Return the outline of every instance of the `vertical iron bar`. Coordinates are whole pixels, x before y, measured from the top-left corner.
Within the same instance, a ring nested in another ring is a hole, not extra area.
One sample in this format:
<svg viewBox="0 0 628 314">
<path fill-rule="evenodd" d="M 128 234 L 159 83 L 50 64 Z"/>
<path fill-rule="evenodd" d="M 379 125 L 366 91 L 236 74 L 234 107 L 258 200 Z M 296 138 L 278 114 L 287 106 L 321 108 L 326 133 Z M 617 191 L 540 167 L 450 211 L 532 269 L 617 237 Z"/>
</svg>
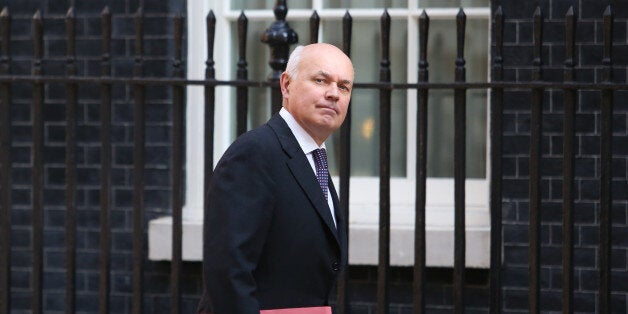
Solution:
<svg viewBox="0 0 628 314">
<path fill-rule="evenodd" d="M 351 104 L 350 104 L 343 124 L 340 130 L 339 168 L 340 182 L 340 207 L 347 222 L 344 230 L 348 241 L 349 237 L 349 208 L 351 165 L 351 152 L 350 148 L 351 126 Z M 349 314 L 349 309 L 348 270 L 346 269 L 339 274 L 337 289 L 337 308 L 338 314 Z M 347 11 L 343 18 L 343 51 L 347 56 L 351 57 L 352 25 L 352 18 Z M 347 251 L 347 260 L 349 256 Z M 319 29 L 317 24 L 316 29 Z"/>
<path fill-rule="evenodd" d="M 390 261 L 390 152 L 391 130 L 391 89 L 382 88 L 380 91 L 380 140 L 379 151 L 380 159 L 379 163 L 380 185 L 379 193 L 380 197 L 379 230 L 379 254 L 377 287 L 377 314 L 389 314 L 389 283 Z M 390 52 L 390 30 L 391 18 L 386 9 L 381 17 L 381 39 L 382 59 L 380 63 L 380 82 L 391 82 L 390 62 L 389 58 Z"/>
<path fill-rule="evenodd" d="M 490 279 L 490 314 L 496 314 L 501 313 L 501 273 L 502 251 L 502 157 L 503 101 L 503 88 L 491 88 L 490 135 L 491 142 L 490 147 L 491 161 L 490 205 L 491 225 L 491 255 L 489 275 Z M 493 81 L 501 81 L 503 78 L 503 60 L 502 56 L 503 40 L 503 22 L 504 18 L 501 5 L 499 6 L 494 17 L 495 51 L 492 70 L 492 77 Z"/>
<path fill-rule="evenodd" d="M 76 143 L 75 139 L 76 129 L 77 97 L 77 83 L 68 83 L 66 86 L 66 154 L 65 158 L 66 196 L 66 213 L 65 217 L 66 239 L 66 289 L 65 312 L 69 314 L 75 312 L 76 308 L 76 220 L 77 213 L 75 196 L 76 194 L 76 164 L 75 155 Z M 77 74 L 75 52 L 75 16 L 74 9 L 72 6 L 67 13 L 65 22 L 66 26 L 67 41 L 66 70 L 66 77 L 72 77 Z"/>
<path fill-rule="evenodd" d="M 348 9 L 342 19 L 343 27 L 343 45 L 342 49 L 345 54 L 350 57 L 351 55 L 352 32 L 352 21 L 353 23 L 352 17 L 349 13 Z"/>
<path fill-rule="evenodd" d="M 110 270 L 111 248 L 110 206 L 111 172 L 111 84 L 105 83 L 101 83 L 101 105 L 100 109 L 101 129 L 100 139 L 101 141 L 101 176 L 100 199 L 100 255 L 99 314 L 105 314 L 109 313 L 110 303 L 109 299 L 110 291 Z M 101 13 L 102 39 L 101 74 L 105 79 L 111 76 L 110 47 L 111 45 L 111 15 L 108 7 L 105 7 Z"/>
<path fill-rule="evenodd" d="M 204 185 L 203 189 L 204 193 L 203 204 L 204 217 L 203 228 L 203 239 L 207 239 L 207 231 L 209 212 L 208 214 L 209 202 L 208 193 L 212 175 L 213 175 L 214 133 L 215 97 L 215 86 L 208 84 L 204 86 L 204 150 Z M 214 57 L 214 49 L 215 29 L 216 19 L 214 13 L 210 10 L 206 18 L 206 26 L 207 56 L 205 75 L 206 80 L 215 80 Z M 210 253 L 207 247 L 207 241 L 203 241 L 203 287 L 207 286 L 206 282 L 208 281 L 205 261 Z"/>
<path fill-rule="evenodd" d="M 568 314 L 573 313 L 573 279 L 574 267 L 573 263 L 574 227 L 574 165 L 575 161 L 574 152 L 574 134 L 576 95 L 575 89 L 564 89 L 564 103 L 563 136 L 564 140 L 563 145 L 563 240 L 562 254 L 563 258 L 562 263 L 563 272 L 562 285 L 562 297 L 563 313 Z M 573 6 L 571 6 L 565 16 L 565 46 L 566 56 L 564 64 L 564 77 L 563 81 L 567 83 L 574 81 L 574 54 L 575 32 L 575 19 Z"/>
<path fill-rule="evenodd" d="M 422 88 L 417 91 L 417 128 L 416 151 L 417 158 L 416 163 L 415 220 L 414 257 L 414 268 L 413 291 L 414 299 L 413 303 L 414 309 L 413 313 L 420 314 L 425 312 L 425 294 L 426 280 L 425 276 L 426 258 L 426 190 L 427 166 L 428 100 L 428 88 Z M 419 48 L 418 81 L 426 84 L 429 80 L 428 63 L 427 59 L 429 28 L 430 19 L 424 9 L 419 18 L 419 36 L 420 44 Z"/>
<path fill-rule="evenodd" d="M 311 16 L 309 22 L 311 23 L 309 24 L 310 30 L 310 44 L 317 43 L 318 41 L 320 18 L 316 11 L 315 9 Z"/>
<path fill-rule="evenodd" d="M 466 240 L 465 227 L 465 187 L 466 163 L 466 89 L 457 87 L 454 91 L 454 192 L 455 199 L 454 254 L 454 312 L 459 313 L 464 313 L 464 296 Z M 464 53 L 464 45 L 466 22 L 466 16 L 461 7 L 456 19 L 457 29 L 457 53 L 455 73 L 455 82 L 465 82 L 466 76 Z"/>
<path fill-rule="evenodd" d="M 530 125 L 530 153 L 529 170 L 530 174 L 529 189 L 529 250 L 528 254 L 529 262 L 529 313 L 540 313 L 540 307 L 539 299 L 540 293 L 540 208 L 541 204 L 540 187 L 540 171 L 542 124 L 543 88 L 533 88 L 532 95 Z M 538 82 L 542 79 L 542 60 L 541 56 L 542 42 L 542 16 L 540 8 L 538 6 L 533 16 L 534 22 L 533 26 L 534 36 L 534 57 L 533 64 L 534 68 L 532 76 L 533 81 Z"/>
<path fill-rule="evenodd" d="M 238 20 L 238 35 L 239 59 L 237 63 L 237 79 L 241 81 L 246 81 L 248 78 L 248 74 L 246 58 L 246 44 L 248 20 L 242 11 Z M 248 87 L 244 86 L 236 86 L 237 96 L 236 95 L 237 103 L 237 135 L 241 135 L 247 131 L 248 105 Z"/>
<path fill-rule="evenodd" d="M 599 251 L 600 273 L 600 291 L 599 295 L 600 313 L 611 313 L 610 297 L 611 291 L 611 254 L 612 232 L 611 216 L 612 198 L 612 145 L 613 91 L 609 89 L 603 89 L 601 92 L 601 111 L 600 150 L 601 166 L 600 189 L 600 247 Z M 604 43 L 602 81 L 605 83 L 611 83 L 613 78 L 612 64 L 613 14 L 610 4 L 604 12 L 603 17 Z"/>
<path fill-rule="evenodd" d="M 143 312 L 143 275 L 144 229 L 143 213 L 144 205 L 144 173 L 145 151 L 145 86 L 139 83 L 133 84 L 134 102 L 134 126 L 133 131 L 134 137 L 133 164 L 134 197 L 133 220 L 133 283 L 132 310 L 134 314 L 139 314 Z M 136 79 L 143 75 L 143 8 L 139 7 L 135 15 L 134 20 L 135 42 L 134 40 L 135 57 L 135 61 L 133 74 Z"/>
<path fill-rule="evenodd" d="M 33 145 L 31 150 L 32 160 L 32 202 L 33 210 L 32 233 L 33 258 L 32 289 L 32 313 L 37 314 L 42 313 L 43 269 L 43 163 L 43 148 L 44 144 L 43 115 L 44 89 L 44 84 L 36 80 L 33 84 L 32 123 L 32 135 Z M 32 20 L 34 51 L 34 59 L 32 73 L 33 77 L 42 75 L 43 41 L 43 25 L 41 12 L 38 10 L 34 15 Z"/>
<path fill-rule="evenodd" d="M 182 227 L 183 187 L 182 183 L 183 171 L 183 148 L 184 100 L 184 94 L 183 85 L 172 85 L 173 91 L 173 130 L 172 185 L 173 226 L 172 235 L 172 252 L 171 275 L 171 300 L 172 304 L 171 313 L 176 314 L 180 313 L 181 309 L 181 290 L 180 286 L 181 282 L 182 258 Z M 183 20 L 182 15 L 178 14 L 174 19 L 174 39 L 175 53 L 173 65 L 173 76 L 176 78 L 183 78 L 182 56 Z"/>
<path fill-rule="evenodd" d="M 2 112 L 0 124 L 0 186 L 2 190 L 0 197 L 0 309 L 0 313 L 9 313 L 10 309 L 11 265 L 11 176 L 11 93 L 11 84 L 3 81 L 0 85 L 0 112 Z M 0 75 L 10 75 L 10 53 L 9 49 L 10 35 L 10 15 L 7 7 L 4 7 L 0 15 L 0 33 L 1 37 L 0 64 Z"/>
<path fill-rule="evenodd" d="M 275 21 L 272 24 L 261 36 L 261 41 L 270 46 L 271 58 L 269 62 L 272 71 L 267 80 L 271 83 L 271 108 L 272 113 L 278 112 L 281 108 L 282 104 L 282 96 L 281 91 L 277 83 L 279 82 L 281 74 L 285 70 L 289 56 L 289 46 L 298 42 L 298 38 L 297 34 L 289 25 L 285 20 L 288 10 L 287 1 L 283 0 L 276 0 L 274 8 Z"/>
</svg>

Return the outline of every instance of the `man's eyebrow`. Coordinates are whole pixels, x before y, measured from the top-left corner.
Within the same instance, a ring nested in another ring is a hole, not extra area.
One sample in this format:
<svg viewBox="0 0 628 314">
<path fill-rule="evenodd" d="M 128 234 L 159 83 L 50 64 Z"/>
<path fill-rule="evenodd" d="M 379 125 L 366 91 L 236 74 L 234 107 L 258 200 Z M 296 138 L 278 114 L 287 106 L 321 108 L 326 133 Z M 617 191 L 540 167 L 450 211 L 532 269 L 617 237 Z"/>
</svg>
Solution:
<svg viewBox="0 0 628 314">
<path fill-rule="evenodd" d="M 316 71 L 316 75 L 320 75 L 326 77 L 330 77 L 330 74 L 327 72 L 320 70 L 317 73 Z"/>
<path fill-rule="evenodd" d="M 323 77 L 328 78 L 332 76 L 327 72 L 321 70 L 316 73 L 318 75 L 325 76 Z M 348 84 L 352 85 L 353 82 L 351 80 L 344 79 L 339 82 L 343 84 Z"/>
</svg>

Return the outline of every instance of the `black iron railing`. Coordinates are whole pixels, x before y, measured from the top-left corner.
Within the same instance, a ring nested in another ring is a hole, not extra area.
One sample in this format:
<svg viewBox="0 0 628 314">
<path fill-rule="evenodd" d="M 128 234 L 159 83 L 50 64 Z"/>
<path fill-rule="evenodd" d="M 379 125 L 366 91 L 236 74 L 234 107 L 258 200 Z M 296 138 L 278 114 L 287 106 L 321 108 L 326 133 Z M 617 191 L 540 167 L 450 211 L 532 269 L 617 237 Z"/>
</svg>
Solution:
<svg viewBox="0 0 628 314">
<path fill-rule="evenodd" d="M 65 18 L 67 51 L 65 74 L 42 73 L 44 29 L 40 12 L 33 15 L 33 51 L 31 75 L 11 75 L 11 17 L 6 7 L 0 15 L 1 39 L 0 76 L 1 123 L 0 130 L 0 206 L 0 312 L 7 313 L 11 311 L 11 212 L 12 208 L 11 181 L 11 97 L 13 83 L 32 84 L 32 313 L 42 313 L 43 233 L 44 89 L 47 84 L 62 83 L 66 85 L 66 206 L 66 275 L 65 304 L 67 312 L 76 312 L 76 171 L 75 164 L 77 92 L 80 87 L 88 84 L 100 86 L 100 281 L 100 313 L 110 313 L 111 270 L 111 242 L 112 85 L 127 85 L 133 92 L 133 242 L 132 313 L 142 313 L 145 240 L 144 186 L 146 85 L 157 85 L 172 88 L 172 212 L 173 220 L 171 278 L 172 313 L 178 313 L 181 304 L 182 234 L 183 138 L 185 86 L 203 85 L 205 98 L 205 188 L 212 175 L 214 131 L 215 88 L 220 85 L 236 88 L 237 134 L 246 132 L 248 93 L 250 87 L 271 88 L 275 112 L 279 103 L 278 75 L 285 66 L 290 45 L 296 42 L 296 35 L 285 22 L 287 8 L 284 1 L 279 1 L 275 13 L 277 20 L 263 38 L 273 51 L 271 63 L 273 73 L 267 81 L 248 80 L 246 53 L 247 18 L 243 12 L 238 21 L 238 56 L 236 80 L 217 80 L 214 68 L 214 39 L 216 19 L 212 11 L 207 16 L 207 60 L 204 80 L 186 79 L 182 66 L 183 16 L 174 17 L 174 59 L 171 77 L 144 77 L 143 14 L 141 7 L 134 16 L 134 61 L 132 77 L 112 77 L 111 33 L 113 17 L 106 7 L 102 12 L 102 51 L 100 76 L 77 76 L 75 49 L 75 11 L 71 8 Z M 601 91 L 601 118 L 600 233 L 599 256 L 600 269 L 599 306 L 601 314 L 610 312 L 611 183 L 613 91 L 628 89 L 628 83 L 612 81 L 612 14 L 609 6 L 603 17 L 604 45 L 602 83 L 574 81 L 574 39 L 576 19 L 572 8 L 567 12 L 565 23 L 565 46 L 564 79 L 561 83 L 544 80 L 541 54 L 543 17 L 539 8 L 534 14 L 534 50 L 532 82 L 503 81 L 503 11 L 498 7 L 493 16 L 492 82 L 466 82 L 464 53 L 465 13 L 461 8 L 456 20 L 457 49 L 455 81 L 448 83 L 429 83 L 426 41 L 429 35 L 429 17 L 424 11 L 419 18 L 419 46 L 418 83 L 392 83 L 389 57 L 390 17 L 385 10 L 381 18 L 381 44 L 380 77 L 378 82 L 357 82 L 354 88 L 379 90 L 380 125 L 379 170 L 380 188 L 379 251 L 377 285 L 377 313 L 387 313 L 390 302 L 390 192 L 391 94 L 393 90 L 416 89 L 418 105 L 416 139 L 416 207 L 413 296 L 415 313 L 425 313 L 426 265 L 425 235 L 428 91 L 436 89 L 454 90 L 455 126 L 455 249 L 452 303 L 457 314 L 465 311 L 465 147 L 466 91 L 470 89 L 490 89 L 490 209 L 491 221 L 490 294 L 489 309 L 491 313 L 501 313 L 502 215 L 502 128 L 505 89 L 523 89 L 531 91 L 529 210 L 529 311 L 536 313 L 541 311 L 540 259 L 541 153 L 543 92 L 551 88 L 564 91 L 563 215 L 563 308 L 566 313 L 573 312 L 574 185 L 574 125 L 578 91 L 584 89 Z M 351 116 L 350 111 L 341 130 L 340 161 L 340 200 L 347 216 L 349 206 L 350 140 Z M 348 275 L 341 274 L 336 307 L 339 313 L 349 313 Z M 351 56 L 352 18 L 348 11 L 343 19 L 343 52 Z M 310 20 L 310 42 L 317 42 L 320 19 L 315 11 Z"/>
</svg>

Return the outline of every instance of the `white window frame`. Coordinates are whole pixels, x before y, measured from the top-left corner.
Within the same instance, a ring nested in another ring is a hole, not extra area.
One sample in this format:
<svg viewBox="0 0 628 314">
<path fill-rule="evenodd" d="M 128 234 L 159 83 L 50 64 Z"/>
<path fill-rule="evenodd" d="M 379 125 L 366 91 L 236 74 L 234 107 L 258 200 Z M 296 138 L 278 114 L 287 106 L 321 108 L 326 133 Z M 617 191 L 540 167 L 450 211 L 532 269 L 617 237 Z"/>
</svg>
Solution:
<svg viewBox="0 0 628 314">
<path fill-rule="evenodd" d="M 202 251 L 204 121 L 203 88 L 199 86 L 188 86 L 187 92 L 186 133 L 186 203 L 183 209 L 184 231 L 183 260 L 202 260 Z M 189 1 L 187 16 L 188 44 L 187 73 L 188 79 L 203 79 L 206 59 L 206 14 L 212 9 L 216 17 L 215 47 L 214 56 L 217 79 L 225 80 L 230 79 L 231 66 L 237 54 L 231 50 L 231 25 L 240 15 L 241 11 L 229 9 L 230 1 Z M 407 155 L 406 178 L 391 177 L 391 265 L 413 265 L 415 183 L 416 133 L 416 89 L 408 89 L 407 94 Z M 350 264 L 377 264 L 377 241 L 379 209 L 379 178 L 351 177 L 350 182 Z M 453 266 L 454 183 L 452 178 L 428 178 L 426 208 L 427 266 L 449 267 Z M 489 151 L 487 126 L 486 179 L 466 179 L 466 208 L 467 254 L 466 263 L 468 267 L 489 268 L 489 254 L 490 224 L 488 205 Z M 214 163 L 220 158 L 231 142 L 232 112 L 230 87 L 217 87 L 216 92 Z M 149 225 L 149 258 L 155 260 L 169 260 L 171 252 L 171 217 L 165 217 L 151 221 Z M 405 19 L 408 25 L 408 50 L 407 65 L 418 65 L 418 19 L 423 10 L 418 10 L 418 0 L 408 0 L 408 9 L 387 9 L 392 19 Z M 322 28 L 326 19 L 342 19 L 347 9 L 323 9 L 322 0 L 313 0 L 313 7 L 321 19 Z M 384 8 L 369 9 L 349 9 L 352 19 L 379 19 Z M 459 9 L 426 9 L 430 20 L 441 19 L 454 20 Z M 245 14 L 249 20 L 274 20 L 274 13 L 270 10 L 246 10 Z M 287 21 L 308 20 L 312 13 L 312 9 L 288 9 Z M 464 8 L 467 18 L 490 19 L 490 8 Z M 407 72 L 407 82 L 418 81 L 416 69 Z M 337 188 L 339 180 L 334 178 Z M 444 247 L 451 250 L 435 249 Z"/>
</svg>

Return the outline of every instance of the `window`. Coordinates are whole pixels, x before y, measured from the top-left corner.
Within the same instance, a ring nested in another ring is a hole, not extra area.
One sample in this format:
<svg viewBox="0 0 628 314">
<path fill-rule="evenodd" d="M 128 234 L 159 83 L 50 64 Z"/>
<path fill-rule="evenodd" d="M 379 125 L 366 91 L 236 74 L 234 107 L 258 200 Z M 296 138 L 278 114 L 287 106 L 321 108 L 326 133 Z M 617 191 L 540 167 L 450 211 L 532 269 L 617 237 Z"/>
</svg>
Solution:
<svg viewBox="0 0 628 314">
<path fill-rule="evenodd" d="M 467 15 L 467 37 L 465 48 L 467 79 L 471 81 L 488 81 L 489 57 L 489 26 L 490 14 L 488 0 L 293 0 L 288 2 L 289 10 L 287 20 L 299 35 L 299 44 L 309 42 L 309 19 L 314 9 L 320 17 L 319 41 L 342 46 L 342 18 L 348 8 L 353 20 L 352 58 L 356 71 L 356 82 L 378 81 L 380 56 L 380 17 L 386 7 L 391 17 L 391 70 L 393 82 L 416 82 L 418 67 L 418 19 L 424 8 L 430 17 L 430 25 L 428 61 L 431 82 L 453 82 L 456 48 L 455 18 L 461 5 Z M 274 20 L 273 9 L 275 1 L 266 0 L 248 1 L 241 0 L 221 1 L 204 0 L 188 2 L 188 78 L 203 79 L 206 58 L 205 35 L 205 18 L 210 9 L 214 11 L 217 21 L 215 58 L 217 79 L 235 79 L 237 57 L 237 19 L 243 9 L 248 19 L 247 52 L 249 80 L 264 80 L 270 72 L 268 46 L 260 42 L 260 36 Z M 352 158 L 350 202 L 351 246 L 351 263 L 366 264 L 377 263 L 377 227 L 379 203 L 378 155 L 379 145 L 378 90 L 354 89 L 352 100 Z M 453 265 L 453 90 L 431 90 L 429 94 L 428 167 L 427 198 L 428 265 L 443 266 Z M 400 265 L 412 264 L 414 211 L 416 103 L 416 90 L 396 90 L 392 92 L 391 197 L 391 263 Z M 473 267 L 488 267 L 488 221 L 487 142 L 487 90 L 468 90 L 467 98 L 467 244 L 479 247 L 467 250 L 467 264 Z M 203 149 L 203 96 L 201 87 L 189 87 L 187 111 L 187 169 L 185 221 L 202 221 Z M 217 87 L 215 159 L 216 162 L 235 137 L 235 89 L 228 87 Z M 270 117 L 270 97 L 268 89 L 250 88 L 249 93 L 249 129 L 262 124 Z M 328 142 L 331 170 L 336 170 L 338 137 L 337 133 Z M 451 252 L 429 248 L 452 247 Z M 474 253 L 485 256 L 470 257 Z M 373 53 L 356 53 L 369 50 Z"/>
</svg>

